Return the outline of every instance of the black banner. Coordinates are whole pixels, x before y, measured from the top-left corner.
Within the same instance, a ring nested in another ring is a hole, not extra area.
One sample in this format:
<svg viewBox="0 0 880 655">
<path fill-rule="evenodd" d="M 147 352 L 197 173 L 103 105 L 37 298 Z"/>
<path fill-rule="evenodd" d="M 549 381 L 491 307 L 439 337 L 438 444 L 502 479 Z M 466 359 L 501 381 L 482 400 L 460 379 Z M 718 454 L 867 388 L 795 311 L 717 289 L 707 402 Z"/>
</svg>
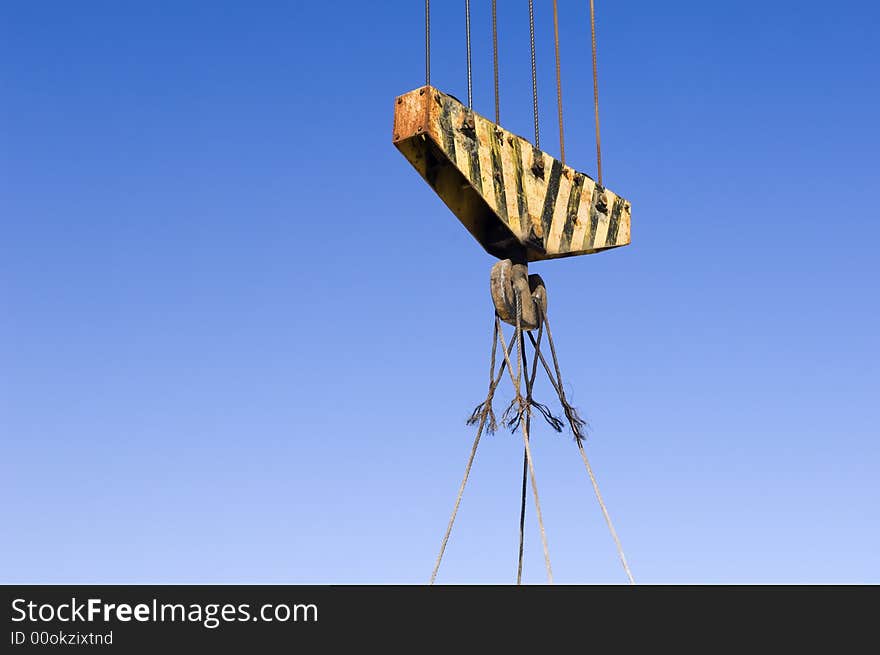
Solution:
<svg viewBox="0 0 880 655">
<path fill-rule="evenodd" d="M 124 652 L 203 652 L 211 650 L 247 652 L 290 650 L 303 646 L 318 647 L 322 652 L 336 647 L 367 646 L 434 650 L 438 647 L 469 653 L 475 641 L 522 647 L 529 643 L 561 651 L 563 641 L 574 639 L 585 646 L 597 639 L 631 645 L 647 639 L 656 645 L 702 643 L 713 650 L 720 645 L 766 645 L 771 639 L 785 645 L 807 638 L 814 647 L 824 638 L 838 649 L 875 625 L 878 596 L 876 587 L 786 587 L 716 586 L 694 587 L 650 586 L 629 587 L 349 586 L 9 586 L 1 587 L 6 623 L 2 653 L 66 648 Z M 711 642 L 700 642 L 708 633 Z"/>
</svg>

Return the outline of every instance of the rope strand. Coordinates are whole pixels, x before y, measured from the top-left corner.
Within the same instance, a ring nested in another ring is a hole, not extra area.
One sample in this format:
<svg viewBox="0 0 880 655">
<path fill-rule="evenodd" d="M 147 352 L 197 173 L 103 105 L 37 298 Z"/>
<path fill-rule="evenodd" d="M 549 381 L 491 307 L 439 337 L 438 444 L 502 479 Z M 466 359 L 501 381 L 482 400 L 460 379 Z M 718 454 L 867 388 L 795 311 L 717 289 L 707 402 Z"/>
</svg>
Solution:
<svg viewBox="0 0 880 655">
<path fill-rule="evenodd" d="M 523 556 L 524 552 L 524 528 L 526 512 L 527 481 L 528 477 L 528 457 L 525 448 L 523 454 L 523 467 L 521 491 L 520 521 L 519 526 L 519 546 L 517 576 L 517 585 L 521 585 L 522 581 Z"/>
<path fill-rule="evenodd" d="M 434 584 L 453 526 L 456 517 L 475 456 L 489 412 L 495 391 L 504 371 L 504 362 L 499 368 L 497 377 L 494 373 L 494 369 L 497 345 L 499 341 L 500 327 L 500 322 L 496 315 L 494 327 L 491 355 L 490 384 L 485 403 L 486 408 L 483 412 L 480 422 L 472 447 L 456 500 L 441 546 L 430 580 L 429 585 Z M 509 360 L 505 349 L 505 361 Z"/>
<path fill-rule="evenodd" d="M 517 585 L 521 585 L 524 544 L 524 527 L 526 507 L 526 493 L 528 470 L 528 462 L 527 453 L 524 448 L 523 459 L 523 470 L 521 494 L 521 506 L 519 532 L 519 554 L 517 574 Z M 538 344 L 535 349 L 535 356 L 533 359 L 531 375 L 526 377 L 528 399 L 527 397 L 527 403 L 531 405 L 532 391 L 537 373 L 537 357 L 543 331 L 543 323 L 539 327 Z M 520 337 L 523 366 L 527 366 L 527 361 L 525 353 L 525 344 L 523 335 L 521 333 Z M 530 413 L 526 415 L 527 429 L 530 429 Z"/>
<path fill-rule="evenodd" d="M 553 584 L 552 568 L 550 563 L 549 550 L 540 505 L 533 459 L 530 448 L 528 430 L 524 421 L 521 425 L 532 490 L 536 508 L 536 513 L 540 530 L 549 584 Z M 499 331 L 499 337 L 507 363 L 508 373 L 513 383 L 517 400 L 522 404 L 526 404 L 522 398 L 520 381 L 522 369 L 522 363 L 518 361 L 517 374 L 515 376 L 507 352 L 503 331 Z M 515 296 L 517 323 L 514 337 L 518 346 L 521 347 L 520 340 L 522 332 L 521 321 L 522 312 L 520 296 L 517 292 Z M 526 405 L 525 412 L 530 411 L 530 407 Z M 518 349 L 517 358 L 519 360 L 521 356 Z"/>
<path fill-rule="evenodd" d="M 552 334 L 547 316 L 543 315 L 543 322 L 546 328 L 552 356 L 556 373 L 555 377 L 534 339 L 530 333 L 529 336 L 544 367 L 552 386 L 556 391 L 563 406 L 583 460 L 596 496 L 607 525 L 615 543 L 618 555 L 630 583 L 636 584 L 626 559 L 621 542 L 613 525 L 610 515 L 600 492 L 597 481 L 582 444 L 583 438 L 576 418 L 573 411 L 569 411 L 570 406 L 565 396 L 561 374 Z"/>
<path fill-rule="evenodd" d="M 622 546 L 600 492 L 598 484 L 584 449 L 582 440 L 577 440 L 577 444 L 582 458 L 586 468 L 598 502 L 603 513 L 605 520 L 616 546 L 619 558 L 631 585 L 636 584 L 626 559 Z"/>
<path fill-rule="evenodd" d="M 518 557 L 517 580 L 517 585 L 521 585 L 522 577 L 524 546 L 524 527 L 526 511 L 527 482 L 528 476 L 528 464 L 527 453 L 524 447 L 523 456 L 523 468 L 521 490 L 520 519 L 519 528 L 519 546 Z M 522 358 L 525 358 L 525 348 L 521 345 Z M 520 335 L 520 341 L 522 345 L 523 337 L 524 336 Z M 531 420 L 529 415 L 526 420 Z"/>
</svg>

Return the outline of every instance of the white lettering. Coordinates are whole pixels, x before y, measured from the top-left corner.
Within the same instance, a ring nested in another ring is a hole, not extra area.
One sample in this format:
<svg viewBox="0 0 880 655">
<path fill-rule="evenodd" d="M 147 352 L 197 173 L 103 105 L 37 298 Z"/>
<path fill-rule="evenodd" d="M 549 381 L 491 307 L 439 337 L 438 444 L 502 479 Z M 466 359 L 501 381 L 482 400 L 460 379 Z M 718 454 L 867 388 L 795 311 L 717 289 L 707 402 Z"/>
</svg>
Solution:
<svg viewBox="0 0 880 655">
<path fill-rule="evenodd" d="M 95 617 L 100 614 L 101 599 L 90 598 L 87 602 L 88 608 L 89 621 L 93 621 L 97 618 Z"/>
<path fill-rule="evenodd" d="M 20 614 L 20 618 L 13 617 L 12 620 L 14 622 L 20 622 L 26 620 L 27 614 L 22 608 L 17 606 L 17 605 L 25 603 L 25 599 L 17 598 L 12 603 L 12 609 Z"/>
</svg>

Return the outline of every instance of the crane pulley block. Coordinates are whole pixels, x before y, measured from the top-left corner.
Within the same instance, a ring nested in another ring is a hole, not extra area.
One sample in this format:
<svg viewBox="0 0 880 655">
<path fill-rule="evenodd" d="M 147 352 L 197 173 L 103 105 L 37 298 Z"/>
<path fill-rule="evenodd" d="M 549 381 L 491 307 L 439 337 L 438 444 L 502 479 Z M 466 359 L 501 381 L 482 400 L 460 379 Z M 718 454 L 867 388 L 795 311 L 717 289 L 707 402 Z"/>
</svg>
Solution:
<svg viewBox="0 0 880 655">
<path fill-rule="evenodd" d="M 598 185 L 592 178 L 565 165 L 527 141 L 474 112 L 453 97 L 430 86 L 424 86 L 398 97 L 395 104 L 393 143 L 404 155 L 487 252 L 496 257 L 522 263 L 598 252 L 630 244 L 631 205 L 627 200 Z"/>
</svg>

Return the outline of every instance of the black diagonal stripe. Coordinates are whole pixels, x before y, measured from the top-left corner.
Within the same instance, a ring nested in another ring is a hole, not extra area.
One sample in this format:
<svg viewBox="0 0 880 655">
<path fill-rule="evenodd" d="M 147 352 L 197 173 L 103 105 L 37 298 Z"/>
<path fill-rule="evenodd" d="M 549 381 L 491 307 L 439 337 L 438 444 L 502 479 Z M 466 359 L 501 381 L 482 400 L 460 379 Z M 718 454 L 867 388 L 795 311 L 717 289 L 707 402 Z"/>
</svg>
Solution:
<svg viewBox="0 0 880 655">
<path fill-rule="evenodd" d="M 479 158 L 479 141 L 475 133 L 471 136 L 466 134 L 465 141 L 470 163 L 470 180 L 473 187 L 482 194 L 482 185 L 481 170 Z M 465 117 L 473 121 L 475 120 L 473 114 L 470 110 L 466 110 Z"/>
<path fill-rule="evenodd" d="M 507 223 L 508 217 L 506 195 L 501 157 L 501 148 L 495 126 L 487 126 L 491 147 L 491 156 L 493 171 L 493 181 L 497 206 L 496 211 Z"/>
<path fill-rule="evenodd" d="M 517 204 L 520 220 L 520 229 L 524 239 L 528 239 L 531 223 L 524 191 L 523 165 L 521 144 L 519 138 L 512 138 L 508 141 L 512 146 L 514 151 L 513 162 L 515 170 L 515 182 L 516 188 Z"/>
<path fill-rule="evenodd" d="M 575 228 L 584 182 L 584 175 L 577 173 L 574 176 L 569 197 L 565 222 L 559 247 L 559 252 L 566 252 L 570 250 L 571 240 Z"/>
<path fill-rule="evenodd" d="M 541 179 L 545 179 L 544 161 L 543 154 L 539 149 L 533 146 L 532 149 L 532 172 L 534 176 Z"/>
<path fill-rule="evenodd" d="M 542 214 L 542 222 L 543 232 L 542 236 L 544 245 L 546 248 L 549 235 L 555 206 L 558 194 L 560 178 L 562 170 L 562 166 L 559 160 L 553 159 Z"/>
<path fill-rule="evenodd" d="M 605 244 L 606 247 L 610 247 L 616 244 L 619 230 L 620 216 L 624 201 L 619 197 L 615 199 L 611 213 L 610 222 L 606 239 Z"/>
<path fill-rule="evenodd" d="M 454 136 L 454 131 L 452 123 L 452 106 L 449 98 L 444 98 L 439 120 L 442 135 L 443 147 L 447 156 L 453 163 L 456 162 Z"/>
<path fill-rule="evenodd" d="M 598 185 L 594 184 L 590 201 L 589 220 L 590 222 L 588 231 L 585 235 L 582 247 L 583 250 L 589 250 L 593 248 L 595 238 L 597 234 L 599 217 L 599 213 L 597 207 L 598 198 L 603 189 Z"/>
</svg>

